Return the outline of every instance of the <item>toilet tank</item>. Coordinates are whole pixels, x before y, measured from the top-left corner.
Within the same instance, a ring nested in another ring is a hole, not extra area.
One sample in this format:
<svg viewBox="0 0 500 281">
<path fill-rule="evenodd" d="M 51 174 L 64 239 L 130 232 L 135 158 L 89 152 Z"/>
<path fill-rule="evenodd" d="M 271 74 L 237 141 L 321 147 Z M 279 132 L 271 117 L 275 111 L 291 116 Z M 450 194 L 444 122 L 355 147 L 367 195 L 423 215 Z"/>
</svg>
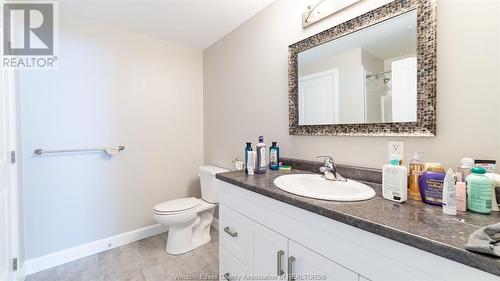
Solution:
<svg viewBox="0 0 500 281">
<path fill-rule="evenodd" d="M 199 167 L 199 171 L 201 190 L 202 199 L 210 203 L 218 203 L 219 201 L 218 194 L 219 180 L 215 178 L 215 174 L 229 171 L 230 170 L 214 166 L 208 165 Z"/>
</svg>

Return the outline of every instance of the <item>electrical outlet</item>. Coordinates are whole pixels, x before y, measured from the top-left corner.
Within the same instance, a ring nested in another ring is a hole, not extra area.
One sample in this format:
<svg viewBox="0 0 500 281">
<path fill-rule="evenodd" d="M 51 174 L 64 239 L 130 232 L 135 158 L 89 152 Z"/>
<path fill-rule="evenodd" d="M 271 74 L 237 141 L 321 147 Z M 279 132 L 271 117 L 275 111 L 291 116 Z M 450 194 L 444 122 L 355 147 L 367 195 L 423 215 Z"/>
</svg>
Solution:
<svg viewBox="0 0 500 281">
<path fill-rule="evenodd" d="M 388 144 L 388 160 L 391 160 L 393 155 L 395 154 L 397 155 L 401 155 L 402 158 L 399 160 L 403 160 L 404 158 L 404 141 L 389 141 Z"/>
</svg>

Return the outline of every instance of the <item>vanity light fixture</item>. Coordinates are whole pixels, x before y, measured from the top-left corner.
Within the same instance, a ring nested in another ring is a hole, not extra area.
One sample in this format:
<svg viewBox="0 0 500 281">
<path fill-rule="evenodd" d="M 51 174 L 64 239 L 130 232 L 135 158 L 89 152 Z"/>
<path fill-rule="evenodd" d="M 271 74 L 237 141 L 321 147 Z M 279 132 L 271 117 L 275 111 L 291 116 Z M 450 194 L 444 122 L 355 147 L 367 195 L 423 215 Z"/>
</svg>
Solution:
<svg viewBox="0 0 500 281">
<path fill-rule="evenodd" d="M 302 15 L 302 27 L 305 28 L 310 25 L 319 21 L 339 11 L 362 0 L 308 0 L 309 4 L 306 11 Z"/>
</svg>

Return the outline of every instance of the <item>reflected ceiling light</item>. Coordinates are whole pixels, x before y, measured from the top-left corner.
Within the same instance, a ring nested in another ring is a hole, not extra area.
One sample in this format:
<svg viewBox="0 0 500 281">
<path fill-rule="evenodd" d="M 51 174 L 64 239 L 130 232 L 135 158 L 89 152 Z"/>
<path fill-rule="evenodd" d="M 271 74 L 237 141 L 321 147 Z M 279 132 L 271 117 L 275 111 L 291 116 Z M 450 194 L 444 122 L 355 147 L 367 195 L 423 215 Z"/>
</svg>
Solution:
<svg viewBox="0 0 500 281">
<path fill-rule="evenodd" d="M 329 16 L 339 11 L 362 0 L 309 0 L 306 10 L 302 15 L 302 27 L 304 28 Z"/>
</svg>

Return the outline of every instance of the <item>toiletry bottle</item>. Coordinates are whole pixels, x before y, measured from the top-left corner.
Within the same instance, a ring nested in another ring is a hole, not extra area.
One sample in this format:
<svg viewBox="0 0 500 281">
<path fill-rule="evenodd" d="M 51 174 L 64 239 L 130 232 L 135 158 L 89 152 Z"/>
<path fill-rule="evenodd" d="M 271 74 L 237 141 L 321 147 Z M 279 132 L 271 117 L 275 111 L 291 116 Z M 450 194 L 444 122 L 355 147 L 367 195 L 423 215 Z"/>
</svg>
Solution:
<svg viewBox="0 0 500 281">
<path fill-rule="evenodd" d="M 264 142 L 264 138 L 263 136 L 259 136 L 259 142 L 256 147 L 257 158 L 256 163 L 257 168 L 256 169 L 256 173 L 258 174 L 262 174 L 266 172 L 267 165 L 266 160 L 266 146 Z"/>
<path fill-rule="evenodd" d="M 445 176 L 445 171 L 440 164 L 434 164 L 433 165 L 429 165 L 425 172 L 421 175 L 419 182 L 420 192 L 424 203 L 435 205 L 442 206 L 442 194 L 443 184 Z"/>
<path fill-rule="evenodd" d="M 465 157 L 467 158 L 462 158 L 460 162 L 461 162 L 459 167 L 457 169 L 457 181 L 461 181 L 465 182 L 466 179 L 469 174 L 470 176 L 471 170 L 474 166 L 474 160 L 471 158 Z"/>
<path fill-rule="evenodd" d="M 471 174 L 467 177 L 466 181 L 467 185 L 467 209 L 468 209 L 474 212 L 487 214 L 491 213 L 492 209 L 492 184 L 489 178 L 485 176 L 486 170 L 482 167 L 475 167 L 471 169 Z"/>
<path fill-rule="evenodd" d="M 393 201 L 399 202 L 403 202 L 407 200 L 408 187 L 407 182 L 408 177 L 407 174 L 407 167 L 399 165 L 400 161 L 399 159 L 392 159 L 389 164 L 383 165 L 383 172 L 382 193 L 384 198 Z"/>
<path fill-rule="evenodd" d="M 456 200 L 457 210 L 465 212 L 466 210 L 466 186 L 465 182 L 457 182 L 456 185 Z"/>
<path fill-rule="evenodd" d="M 254 175 L 255 165 L 255 155 L 256 155 L 255 151 L 249 150 L 250 151 L 246 151 L 247 159 L 247 167 L 248 175 Z"/>
<path fill-rule="evenodd" d="M 455 175 L 452 169 L 450 167 L 446 173 L 444 180 L 443 187 L 443 196 L 442 201 L 443 213 L 450 215 L 457 215 L 456 194 L 455 179 Z"/>
<path fill-rule="evenodd" d="M 245 153 L 245 173 L 248 173 L 248 151 L 253 151 L 251 146 L 251 142 L 247 142 L 246 144 Z"/>
<path fill-rule="evenodd" d="M 277 142 L 272 142 L 272 146 L 270 147 L 269 154 L 269 166 L 271 170 L 279 170 L 279 147 L 277 146 Z"/>
<path fill-rule="evenodd" d="M 496 188 L 499 187 L 500 187 L 500 175 L 495 173 L 486 173 L 485 175 L 489 178 L 492 183 L 492 212 L 499 212 L 500 210 L 498 203 L 496 199 Z M 485 168 L 487 171 L 489 170 Z"/>
<path fill-rule="evenodd" d="M 424 173 L 423 152 L 411 152 L 410 169 L 410 173 L 409 192 L 408 197 L 414 200 L 421 201 L 422 200 L 420 192 L 419 181 L 420 176 Z"/>
<path fill-rule="evenodd" d="M 485 160 L 476 159 L 474 162 L 475 166 L 479 166 L 483 167 L 486 171 L 488 173 L 495 173 L 496 167 L 496 160 Z"/>
</svg>

